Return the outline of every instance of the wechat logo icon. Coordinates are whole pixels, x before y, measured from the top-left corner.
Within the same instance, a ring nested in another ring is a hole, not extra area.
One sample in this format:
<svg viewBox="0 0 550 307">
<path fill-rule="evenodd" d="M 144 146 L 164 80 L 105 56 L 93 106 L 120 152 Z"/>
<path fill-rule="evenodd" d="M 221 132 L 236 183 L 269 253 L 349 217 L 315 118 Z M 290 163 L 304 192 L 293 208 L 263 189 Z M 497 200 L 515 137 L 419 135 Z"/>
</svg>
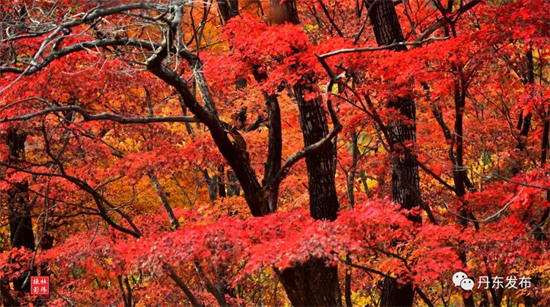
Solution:
<svg viewBox="0 0 550 307">
<path fill-rule="evenodd" d="M 460 286 L 463 290 L 467 291 L 471 291 L 474 287 L 474 281 L 467 276 L 464 272 L 458 272 L 453 275 L 452 280 L 455 286 Z"/>
</svg>

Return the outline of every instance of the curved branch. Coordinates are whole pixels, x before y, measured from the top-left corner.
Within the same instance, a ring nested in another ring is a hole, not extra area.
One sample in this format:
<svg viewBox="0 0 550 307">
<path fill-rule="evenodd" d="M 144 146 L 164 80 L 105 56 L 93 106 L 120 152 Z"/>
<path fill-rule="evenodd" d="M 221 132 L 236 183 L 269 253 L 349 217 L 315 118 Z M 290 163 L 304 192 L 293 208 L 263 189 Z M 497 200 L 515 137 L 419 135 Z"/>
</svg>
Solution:
<svg viewBox="0 0 550 307">
<path fill-rule="evenodd" d="M 422 40 L 426 39 L 426 38 L 437 30 L 449 23 L 451 21 L 450 18 L 444 18 L 438 20 L 427 28 L 420 36 L 419 39 Z M 482 2 L 484 0 L 474 0 L 460 7 L 453 15 L 454 18 L 452 22 L 455 22 L 459 16 Z M 451 7 L 450 6 L 447 10 L 451 9 Z"/>
</svg>

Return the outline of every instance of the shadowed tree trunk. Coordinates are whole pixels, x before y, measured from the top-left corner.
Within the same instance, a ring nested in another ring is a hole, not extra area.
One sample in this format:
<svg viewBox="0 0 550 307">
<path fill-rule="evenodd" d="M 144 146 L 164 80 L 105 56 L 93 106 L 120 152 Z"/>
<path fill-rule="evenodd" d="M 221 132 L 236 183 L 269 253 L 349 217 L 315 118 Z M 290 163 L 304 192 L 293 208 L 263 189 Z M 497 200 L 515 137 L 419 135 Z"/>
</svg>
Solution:
<svg viewBox="0 0 550 307">
<path fill-rule="evenodd" d="M 547 157 L 547 153 L 549 146 L 549 142 L 550 122 L 550 111 L 548 110 L 544 112 L 544 116 L 543 118 L 544 122 L 543 131 L 543 135 L 541 147 L 541 166 L 542 166 L 546 163 Z"/>
<path fill-rule="evenodd" d="M 219 165 L 218 168 L 217 183 L 218 181 L 218 194 L 220 198 L 222 198 L 226 197 L 225 178 L 225 168 L 223 165 Z"/>
<path fill-rule="evenodd" d="M 270 0 L 271 8 L 271 22 L 274 24 L 282 24 L 288 22 L 294 24 L 299 24 L 300 22 L 297 9 L 297 5 L 295 0 L 282 1 L 278 0 Z"/>
<path fill-rule="evenodd" d="M 339 206 L 335 184 L 335 158 L 336 152 L 333 144 L 331 143 L 318 153 L 306 157 L 306 162 L 308 174 L 308 179 L 310 199 L 310 211 L 313 218 L 318 219 L 327 219 L 332 221 L 336 219 Z M 300 123 L 302 130 L 305 145 L 308 146 L 317 142 L 329 134 L 327 119 L 322 103 L 322 99 L 318 97 L 312 100 L 306 101 L 304 97 L 306 91 L 314 91 L 314 89 L 308 89 L 302 84 L 296 84 L 294 87 L 294 94 L 298 103 L 300 114 Z"/>
<path fill-rule="evenodd" d="M 311 259 L 305 264 L 284 270 L 280 276 L 280 280 L 286 291 L 287 295 L 294 306 L 342 306 L 338 277 L 338 271 L 337 266 L 327 266 L 324 259 Z M 329 143 L 325 148 L 317 154 L 306 157 L 308 176 L 310 204 L 310 214 L 316 219 L 336 220 L 339 205 L 336 195 L 334 176 L 335 167 L 334 160 L 335 150 L 333 143 Z M 328 135 L 327 119 L 323 108 L 321 99 L 306 101 L 303 97 L 304 88 L 302 84 L 294 86 L 294 90 L 300 111 L 300 122 L 303 132 L 304 142 L 306 146 L 313 144 Z"/>
<path fill-rule="evenodd" d="M 419 179 L 419 172 L 415 157 L 408 153 L 398 153 L 391 159 L 393 199 L 407 209 L 411 209 L 420 205 L 413 192 L 420 196 Z M 377 43 L 381 46 L 404 41 L 402 30 L 394 5 L 392 1 L 372 1 L 366 1 L 370 6 L 369 13 Z M 391 132 L 389 141 L 392 148 L 400 148 L 402 144 L 407 144 L 416 141 L 416 124 L 415 119 L 416 107 L 412 98 L 402 97 L 389 102 L 387 107 L 397 109 L 403 117 L 410 120 L 411 124 L 405 124 L 395 121 L 389 125 Z M 381 306 L 412 306 L 414 299 L 414 289 L 411 282 L 400 286 L 395 279 L 385 278 L 381 295 Z M 396 46 L 394 51 L 407 51 L 406 46 Z M 421 222 L 419 217 L 414 217 L 414 222 Z M 408 185 L 412 187 L 412 191 L 406 187 Z"/>
<path fill-rule="evenodd" d="M 265 165 L 265 173 L 263 181 L 264 186 L 274 178 L 281 168 L 282 152 L 282 131 L 280 107 L 279 106 L 277 94 L 270 94 L 262 90 L 268 115 L 269 130 L 268 141 L 268 156 Z M 279 184 L 277 184 L 272 189 L 268 198 L 269 207 L 271 212 L 275 212 L 277 207 L 278 198 Z M 253 68 L 253 73 L 254 77 L 257 82 L 264 82 L 267 78 L 267 74 L 264 72 L 259 72 L 258 68 Z"/>
<path fill-rule="evenodd" d="M 10 237 L 11 248 L 26 248 L 32 251 L 35 249 L 35 244 L 31 214 L 31 205 L 29 198 L 28 181 L 15 183 L 7 192 L 8 198 Z M 25 143 L 27 136 L 25 132 L 20 132 L 16 129 L 10 129 L 8 133 L 6 142 L 10 153 L 8 159 L 9 165 L 16 165 L 24 159 L 25 155 Z M 15 291 L 30 292 L 30 280 L 24 285 L 26 279 L 29 274 L 33 274 L 33 271 L 27 271 L 18 278 L 12 280 Z"/>
<path fill-rule="evenodd" d="M 532 114 L 528 112 L 525 116 L 521 115 L 520 116 L 517 128 L 520 130 L 520 137 L 517 148 L 524 151 L 531 124 Z M 526 59 L 526 73 L 524 78 L 524 84 L 529 85 L 534 84 L 535 80 L 534 67 L 533 56 L 533 52 L 531 48 L 525 53 Z"/>
<path fill-rule="evenodd" d="M 325 259 L 317 259 L 313 258 L 305 263 L 278 273 L 282 284 L 293 306 L 341 306 L 342 302 L 338 279 L 338 266 L 327 266 Z M 329 142 L 322 150 L 306 157 L 309 189 L 310 213 L 313 218 L 335 221 L 339 207 L 335 184 L 335 159 L 336 151 L 333 143 Z M 314 88 L 308 88 L 308 84 L 313 84 L 314 80 L 304 76 L 303 81 L 293 86 L 294 95 L 298 104 L 300 115 L 300 122 L 305 146 L 311 145 L 321 140 L 329 134 L 328 123 L 324 108 L 320 97 L 307 101 L 305 97 L 306 90 L 314 92 Z M 298 24 L 299 20 L 295 1 L 288 0 L 282 3 L 277 0 L 271 0 L 273 24 L 287 22 Z"/>
<path fill-rule="evenodd" d="M 230 197 L 235 196 L 239 196 L 240 194 L 239 186 L 238 181 L 234 173 L 230 170 L 228 170 L 227 173 L 228 186 L 227 187 L 227 195 Z"/>
<path fill-rule="evenodd" d="M 475 191 L 475 187 L 468 177 L 467 170 L 464 165 L 464 130 L 463 126 L 464 118 L 464 108 L 466 105 L 466 93 L 465 80 L 463 80 L 463 75 L 460 69 L 456 68 L 454 83 L 455 120 L 454 132 L 452 134 L 444 120 L 441 112 L 436 106 L 432 106 L 432 111 L 439 124 L 443 131 L 445 138 L 451 145 L 449 151 L 449 157 L 453 164 L 452 172 L 455 189 L 455 194 L 462 200 L 466 193 L 466 187 L 471 191 Z M 472 295 L 467 297 L 463 295 L 464 306 L 476 306 Z M 464 216 L 474 220 L 476 220 L 472 213 L 464 209 L 460 209 L 460 216 Z M 467 256 L 465 252 L 459 252 L 459 258 L 465 266 L 467 262 Z M 468 220 L 460 217 L 459 222 L 465 229 L 468 225 Z M 479 228 L 478 223 L 474 222 L 474 227 Z"/>
<path fill-rule="evenodd" d="M 217 4 L 222 18 L 225 23 L 230 19 L 238 15 L 239 13 L 238 7 L 239 5 L 239 1 L 237 0 L 217 0 Z"/>
</svg>

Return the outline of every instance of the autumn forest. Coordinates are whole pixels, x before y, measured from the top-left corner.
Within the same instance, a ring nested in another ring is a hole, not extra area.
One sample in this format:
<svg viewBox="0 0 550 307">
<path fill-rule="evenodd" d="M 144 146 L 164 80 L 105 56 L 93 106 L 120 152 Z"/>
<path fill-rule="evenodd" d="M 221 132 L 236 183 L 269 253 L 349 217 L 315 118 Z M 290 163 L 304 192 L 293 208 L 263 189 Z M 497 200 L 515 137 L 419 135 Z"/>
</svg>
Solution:
<svg viewBox="0 0 550 307">
<path fill-rule="evenodd" d="M 550 305 L 550 0 L 0 0 L 0 306 L 354 306 L 529 307 Z M 43 288 L 35 285 L 38 277 L 47 278 Z"/>
</svg>

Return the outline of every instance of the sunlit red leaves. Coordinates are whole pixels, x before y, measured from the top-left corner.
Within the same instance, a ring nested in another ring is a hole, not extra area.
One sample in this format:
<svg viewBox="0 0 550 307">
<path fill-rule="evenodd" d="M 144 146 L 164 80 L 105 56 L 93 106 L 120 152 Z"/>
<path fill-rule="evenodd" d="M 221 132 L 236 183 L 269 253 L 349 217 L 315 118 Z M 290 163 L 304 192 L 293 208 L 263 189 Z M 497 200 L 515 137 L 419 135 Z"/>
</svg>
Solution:
<svg viewBox="0 0 550 307">
<path fill-rule="evenodd" d="M 314 56 L 308 51 L 311 47 L 310 42 L 300 26 L 288 24 L 272 27 L 260 22 L 256 19 L 245 17 L 232 19 L 225 28 L 226 33 L 230 40 L 231 52 L 231 59 L 247 66 L 250 74 L 254 71 L 267 74 L 267 81 L 263 82 L 262 89 L 271 93 L 275 92 L 284 81 L 295 85 L 302 77 L 312 73 L 313 66 L 318 64 Z"/>
<path fill-rule="evenodd" d="M 153 232 L 145 238 L 137 240 L 101 231 L 89 240 L 69 239 L 64 244 L 42 254 L 41 260 L 49 263 L 53 270 L 72 270 L 80 268 L 95 276 L 106 274 L 114 270 L 134 271 L 155 275 L 164 273 L 160 269 L 165 262 L 185 269 L 200 266 L 203 274 L 219 274 L 219 269 L 231 271 L 228 282 L 239 283 L 242 278 L 273 266 L 282 269 L 302 263 L 311 257 L 324 258 L 333 263 L 340 263 L 347 254 L 361 264 L 395 276 L 411 276 L 417 284 L 437 284 L 436 280 L 445 281 L 449 273 L 462 268 L 458 253 L 467 252 L 473 261 L 483 261 L 483 257 L 506 262 L 508 268 L 524 269 L 518 265 L 528 258 L 545 256 L 538 251 L 539 242 L 532 245 L 518 229 L 522 222 L 508 219 L 506 224 L 492 223 L 482 227 L 481 232 L 454 226 L 437 226 L 428 224 L 419 228 L 414 226 L 398 211 L 388 209 L 388 203 L 371 202 L 342 213 L 336 222 L 314 221 L 302 210 L 274 214 L 263 218 L 251 218 L 246 220 L 236 217 L 222 217 L 216 222 L 208 221 L 191 212 L 183 214 L 190 219 L 183 229 L 172 232 Z M 390 246 L 385 243 L 396 240 L 409 243 Z M 150 219 L 139 223 L 152 223 Z"/>
</svg>

